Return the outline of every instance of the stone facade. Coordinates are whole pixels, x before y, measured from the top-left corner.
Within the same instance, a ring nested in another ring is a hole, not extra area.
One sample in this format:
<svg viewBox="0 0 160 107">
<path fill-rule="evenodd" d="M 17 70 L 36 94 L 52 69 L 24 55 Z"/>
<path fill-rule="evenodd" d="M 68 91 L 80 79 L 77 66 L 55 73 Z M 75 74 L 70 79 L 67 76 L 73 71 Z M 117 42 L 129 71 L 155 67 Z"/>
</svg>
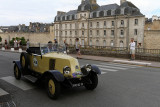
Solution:
<svg viewBox="0 0 160 107">
<path fill-rule="evenodd" d="M 160 30 L 145 30 L 144 37 L 144 48 L 149 49 L 160 49 Z"/>
<path fill-rule="evenodd" d="M 82 2 L 79 6 L 77 10 L 70 11 L 66 13 L 58 11 L 56 16 L 54 26 L 55 24 L 55 36 L 58 40 L 59 42 L 62 41 L 66 40 L 68 44 L 74 45 L 75 43 L 75 38 L 80 38 L 81 44 L 84 45 L 105 46 L 124 47 L 128 47 L 131 38 L 134 38 L 137 43 L 141 43 L 143 46 L 144 38 L 144 32 L 145 16 L 141 14 L 138 8 L 133 4 L 132 3 L 125 0 L 121 0 L 121 5 L 113 4 L 101 6 L 98 5 L 96 0 L 82 0 Z"/>
</svg>

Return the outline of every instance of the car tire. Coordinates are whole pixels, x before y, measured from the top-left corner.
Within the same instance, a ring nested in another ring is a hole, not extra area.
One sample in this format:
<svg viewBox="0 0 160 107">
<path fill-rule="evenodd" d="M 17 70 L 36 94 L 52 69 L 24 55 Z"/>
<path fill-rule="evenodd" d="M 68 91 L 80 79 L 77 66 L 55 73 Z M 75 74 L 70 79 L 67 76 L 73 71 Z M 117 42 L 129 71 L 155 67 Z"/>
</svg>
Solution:
<svg viewBox="0 0 160 107">
<path fill-rule="evenodd" d="M 98 83 L 98 77 L 96 73 L 92 73 L 92 72 L 85 78 L 91 82 L 89 83 L 84 84 L 85 88 L 88 90 L 93 90 L 97 87 Z"/>
<path fill-rule="evenodd" d="M 59 98 L 57 97 L 59 97 L 61 88 L 60 89 L 60 84 L 53 76 L 49 76 L 47 79 L 46 84 L 47 93 L 50 98 L 55 100 Z"/>
<path fill-rule="evenodd" d="M 14 75 L 17 80 L 20 80 L 21 78 L 21 72 L 16 64 L 14 66 Z"/>
<path fill-rule="evenodd" d="M 27 54 L 23 52 L 24 53 L 21 53 L 20 59 L 20 63 L 22 67 L 22 70 L 27 70 L 28 68 L 28 63 Z"/>
</svg>

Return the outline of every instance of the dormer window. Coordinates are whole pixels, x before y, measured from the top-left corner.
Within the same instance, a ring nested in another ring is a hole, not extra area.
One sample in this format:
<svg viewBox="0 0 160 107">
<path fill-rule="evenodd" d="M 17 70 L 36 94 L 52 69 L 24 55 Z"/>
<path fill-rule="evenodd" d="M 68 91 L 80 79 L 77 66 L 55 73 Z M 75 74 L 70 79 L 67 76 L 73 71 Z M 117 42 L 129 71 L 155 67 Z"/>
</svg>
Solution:
<svg viewBox="0 0 160 107">
<path fill-rule="evenodd" d="M 104 10 L 104 16 L 107 16 L 107 10 Z"/>
<path fill-rule="evenodd" d="M 93 12 L 90 13 L 90 18 L 93 18 Z"/>
<path fill-rule="evenodd" d="M 75 19 L 77 19 L 77 14 L 74 15 Z"/>
<path fill-rule="evenodd" d="M 72 15 L 70 15 L 70 20 L 72 20 Z"/>
<path fill-rule="evenodd" d="M 81 9 L 81 11 L 84 11 L 84 7 L 86 6 L 82 6 Z"/>
<path fill-rule="evenodd" d="M 65 16 L 65 20 L 67 20 L 67 16 Z"/>
<path fill-rule="evenodd" d="M 122 8 L 121 11 L 122 16 L 124 13 L 125 8 Z"/>
<path fill-rule="evenodd" d="M 111 13 L 111 15 L 115 15 L 115 10 L 112 10 Z"/>
<path fill-rule="evenodd" d="M 101 12 L 97 11 L 97 17 L 99 17 L 99 13 Z"/>
</svg>

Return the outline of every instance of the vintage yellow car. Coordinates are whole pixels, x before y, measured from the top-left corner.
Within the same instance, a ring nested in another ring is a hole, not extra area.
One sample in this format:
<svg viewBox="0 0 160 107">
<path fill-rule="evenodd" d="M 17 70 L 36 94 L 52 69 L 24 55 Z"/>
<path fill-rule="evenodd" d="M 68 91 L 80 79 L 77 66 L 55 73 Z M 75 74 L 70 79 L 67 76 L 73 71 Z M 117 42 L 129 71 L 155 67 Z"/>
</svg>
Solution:
<svg viewBox="0 0 160 107">
<path fill-rule="evenodd" d="M 89 90 L 93 90 L 97 87 L 98 83 L 98 78 L 97 74 L 101 74 L 100 70 L 97 66 L 88 64 L 81 67 L 80 67 L 79 63 L 77 59 L 66 54 L 65 51 L 65 47 L 59 45 L 57 49 L 53 48 L 54 47 L 51 43 L 49 44 L 30 47 L 25 51 L 27 52 L 22 52 L 20 57 L 20 61 L 12 61 L 15 63 L 14 68 L 14 72 L 15 78 L 19 80 L 22 76 L 30 81 L 35 83 L 40 81 L 45 84 L 47 90 L 48 96 L 52 99 L 57 99 L 60 94 L 61 90 L 61 86 L 68 87 L 77 87 L 84 86 Z"/>
</svg>

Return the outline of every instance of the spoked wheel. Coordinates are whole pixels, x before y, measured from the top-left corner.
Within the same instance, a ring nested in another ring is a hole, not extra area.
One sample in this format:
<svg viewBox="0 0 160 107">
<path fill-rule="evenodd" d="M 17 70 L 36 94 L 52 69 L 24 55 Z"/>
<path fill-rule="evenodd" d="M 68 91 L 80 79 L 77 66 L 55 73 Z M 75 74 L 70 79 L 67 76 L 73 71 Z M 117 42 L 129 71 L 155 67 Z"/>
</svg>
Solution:
<svg viewBox="0 0 160 107">
<path fill-rule="evenodd" d="M 20 80 L 21 76 L 21 72 L 16 64 L 14 66 L 14 75 L 16 79 Z"/>
<path fill-rule="evenodd" d="M 85 78 L 90 81 L 89 82 L 89 83 L 84 84 L 84 85 L 87 90 L 93 90 L 97 87 L 98 83 L 98 77 L 96 73 L 91 73 Z"/>
<path fill-rule="evenodd" d="M 60 85 L 60 83 L 58 81 L 57 82 L 53 76 L 49 76 L 51 77 L 48 77 L 46 85 L 47 92 L 49 97 L 52 99 L 57 99 L 58 98 L 60 94 L 60 88 L 61 90 Z"/>
</svg>

